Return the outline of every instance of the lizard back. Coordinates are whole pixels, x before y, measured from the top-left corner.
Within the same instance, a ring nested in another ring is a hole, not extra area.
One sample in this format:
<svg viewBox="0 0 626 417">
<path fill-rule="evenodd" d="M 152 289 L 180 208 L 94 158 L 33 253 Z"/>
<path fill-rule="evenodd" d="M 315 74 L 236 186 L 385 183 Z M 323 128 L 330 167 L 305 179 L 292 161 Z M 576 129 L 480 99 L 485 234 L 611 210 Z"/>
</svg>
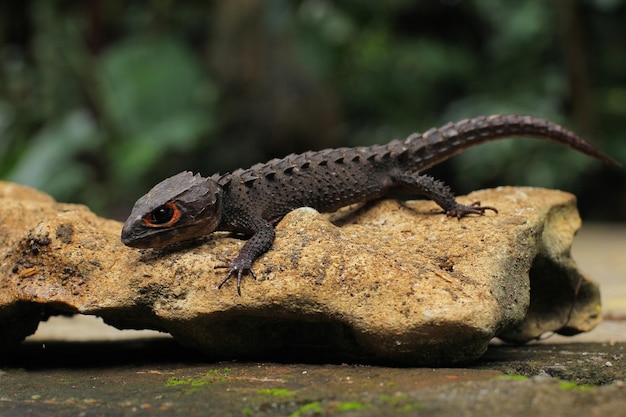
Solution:
<svg viewBox="0 0 626 417">
<path fill-rule="evenodd" d="M 273 223 L 295 208 L 309 206 L 323 212 L 335 210 L 345 205 L 381 197 L 394 187 L 394 176 L 403 173 L 417 173 L 433 166 L 473 146 L 506 137 L 523 136 L 542 138 L 560 143 L 608 163 L 617 164 L 614 160 L 574 133 L 550 121 L 529 116 L 507 115 L 497 115 L 463 120 L 434 128 L 420 134 L 414 134 L 403 140 L 394 140 L 387 144 L 364 147 L 328 149 L 289 155 L 283 158 L 257 164 L 247 169 L 240 169 L 225 175 L 212 176 L 225 190 L 225 205 L 232 208 L 233 216 L 226 215 L 226 223 L 253 207 L 256 214 Z"/>
</svg>

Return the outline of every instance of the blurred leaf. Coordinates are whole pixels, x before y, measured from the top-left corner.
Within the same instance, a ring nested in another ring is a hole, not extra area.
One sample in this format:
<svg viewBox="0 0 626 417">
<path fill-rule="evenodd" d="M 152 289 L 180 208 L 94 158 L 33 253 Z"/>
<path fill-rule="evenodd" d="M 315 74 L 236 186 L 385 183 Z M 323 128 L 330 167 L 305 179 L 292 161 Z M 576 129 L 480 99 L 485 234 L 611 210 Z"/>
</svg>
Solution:
<svg viewBox="0 0 626 417">
<path fill-rule="evenodd" d="M 33 23 L 36 27 L 31 44 L 33 58 L 36 63 L 35 70 L 32 76 L 34 85 L 33 101 L 31 111 L 37 116 L 47 121 L 61 118 L 69 112 L 83 105 L 82 101 L 84 92 L 82 83 L 89 77 L 88 72 L 89 51 L 78 26 L 78 22 L 58 10 L 54 2 L 40 0 L 34 2 L 31 11 Z"/>
<path fill-rule="evenodd" d="M 626 116 L 626 87 L 621 86 L 619 87 L 608 88 L 605 90 L 599 92 L 604 95 L 602 102 L 604 105 L 604 109 L 607 113 L 622 117 Z"/>
<path fill-rule="evenodd" d="M 41 130 L 32 140 L 32 145 L 22 154 L 20 159 L 8 176 L 7 180 L 31 186 L 45 191 L 62 200 L 71 194 L 77 189 L 87 186 L 90 177 L 87 167 L 76 163 L 76 157 L 79 153 L 96 149 L 101 143 L 94 124 L 89 115 L 83 111 L 76 111 L 69 114 L 58 122 L 52 122 Z"/>
<path fill-rule="evenodd" d="M 212 108 L 216 95 L 216 89 L 203 73 L 202 69 L 184 44 L 169 37 L 137 37 L 117 44 L 101 57 L 99 77 L 100 89 L 107 119 L 120 139 L 113 156 L 119 169 L 117 175 L 121 178 L 127 178 L 146 170 L 169 150 L 190 150 L 214 124 Z"/>
<path fill-rule="evenodd" d="M 8 159 L 12 143 L 13 136 L 10 131 L 11 126 L 14 122 L 15 116 L 15 111 L 10 103 L 0 101 L 0 137 L 3 140 L 0 140 L 0 163 L 3 165 L 0 169 L 0 176 L 7 168 L 9 163 Z"/>
</svg>

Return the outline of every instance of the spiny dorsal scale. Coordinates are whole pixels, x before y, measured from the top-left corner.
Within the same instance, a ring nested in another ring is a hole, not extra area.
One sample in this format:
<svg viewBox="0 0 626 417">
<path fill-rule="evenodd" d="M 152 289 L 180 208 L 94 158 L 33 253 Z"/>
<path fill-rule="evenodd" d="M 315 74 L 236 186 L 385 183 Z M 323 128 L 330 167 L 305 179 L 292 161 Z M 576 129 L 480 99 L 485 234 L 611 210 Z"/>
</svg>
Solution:
<svg viewBox="0 0 626 417">
<path fill-rule="evenodd" d="M 231 173 L 232 178 L 233 177 L 239 177 L 244 174 L 244 173 L 246 170 L 239 168 L 235 170 Z"/>
<path fill-rule="evenodd" d="M 251 170 L 244 170 L 240 175 L 241 180 L 246 184 L 250 184 L 259 179 L 260 177 L 256 175 L 256 173 Z"/>
<path fill-rule="evenodd" d="M 286 171 L 291 169 L 293 168 L 293 164 L 291 162 L 290 157 L 293 155 L 290 155 L 282 159 L 278 159 L 274 164 L 267 164 L 270 166 L 276 171 L 281 173 L 285 173 Z"/>
<path fill-rule="evenodd" d="M 304 154 L 300 154 L 295 158 L 293 160 L 294 165 L 301 167 L 306 163 L 308 162 L 308 154 L 306 153 L 302 153 Z"/>
</svg>

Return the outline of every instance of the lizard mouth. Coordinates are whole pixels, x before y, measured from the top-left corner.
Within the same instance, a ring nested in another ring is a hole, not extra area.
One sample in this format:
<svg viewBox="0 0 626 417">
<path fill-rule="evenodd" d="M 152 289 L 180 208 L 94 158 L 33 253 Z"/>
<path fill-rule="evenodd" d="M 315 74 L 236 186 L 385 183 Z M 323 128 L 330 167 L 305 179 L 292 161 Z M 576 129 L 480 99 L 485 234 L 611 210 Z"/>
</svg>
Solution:
<svg viewBox="0 0 626 417">
<path fill-rule="evenodd" d="M 127 246 L 140 249 L 162 247 L 170 245 L 189 239 L 204 235 L 210 231 L 200 223 L 195 223 L 174 228 L 170 227 L 166 228 L 153 228 L 137 230 L 131 226 L 122 228 L 121 239 L 122 243 Z"/>
</svg>

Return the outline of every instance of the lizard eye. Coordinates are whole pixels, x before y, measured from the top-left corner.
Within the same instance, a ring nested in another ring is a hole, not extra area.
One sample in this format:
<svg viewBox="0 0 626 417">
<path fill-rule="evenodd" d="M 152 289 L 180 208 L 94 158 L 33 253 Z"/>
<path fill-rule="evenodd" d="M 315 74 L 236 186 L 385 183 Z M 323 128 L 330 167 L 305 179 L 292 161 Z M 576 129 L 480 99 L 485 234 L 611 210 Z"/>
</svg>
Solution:
<svg viewBox="0 0 626 417">
<path fill-rule="evenodd" d="M 152 211 L 143 218 L 144 223 L 149 226 L 154 227 L 167 227 L 172 225 L 179 219 L 180 215 L 180 211 L 173 201 L 170 202 L 158 207 Z"/>
</svg>

